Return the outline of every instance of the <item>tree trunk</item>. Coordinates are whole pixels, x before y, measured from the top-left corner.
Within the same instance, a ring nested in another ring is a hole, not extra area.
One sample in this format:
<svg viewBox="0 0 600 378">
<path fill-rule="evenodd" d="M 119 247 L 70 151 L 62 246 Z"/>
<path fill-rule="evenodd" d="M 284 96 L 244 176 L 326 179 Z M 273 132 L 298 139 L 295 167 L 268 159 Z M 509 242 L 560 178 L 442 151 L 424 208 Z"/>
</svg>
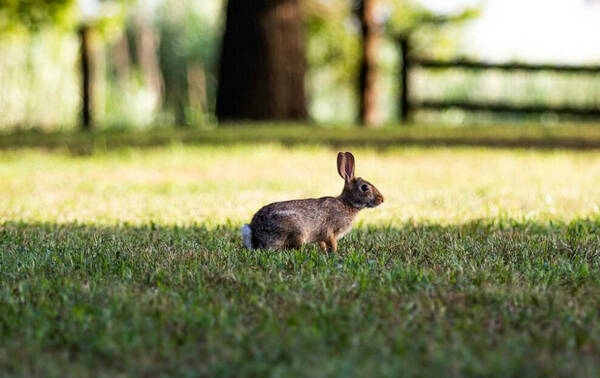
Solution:
<svg viewBox="0 0 600 378">
<path fill-rule="evenodd" d="M 93 123 L 92 107 L 93 85 L 93 79 L 92 74 L 93 70 L 92 65 L 92 53 L 90 37 L 91 31 L 91 27 L 83 25 L 79 30 L 80 42 L 81 42 L 80 51 L 80 61 L 82 85 L 81 89 L 82 101 L 82 112 L 81 127 L 85 130 L 91 130 Z"/>
<path fill-rule="evenodd" d="M 307 118 L 307 112 L 304 82 L 305 64 L 302 27 L 299 0 L 229 0 L 227 8 L 227 18 L 220 63 L 219 84 L 217 96 L 216 113 L 220 120 L 256 119 L 299 120 Z"/>
<path fill-rule="evenodd" d="M 131 62 L 129 50 L 129 45 L 126 32 L 124 30 L 122 35 L 117 42 L 113 45 L 112 50 L 113 62 L 117 79 L 122 88 L 126 88 L 128 86 L 130 77 L 130 70 Z"/>
<path fill-rule="evenodd" d="M 158 51 L 159 45 L 159 34 L 157 30 L 147 22 L 144 22 L 141 16 L 136 18 L 136 25 L 135 29 L 136 37 L 136 46 L 137 60 L 146 81 L 150 86 L 157 97 L 156 98 L 159 105 L 163 103 L 163 98 L 164 86 L 162 74 L 160 70 Z"/>
<path fill-rule="evenodd" d="M 187 68 L 188 93 L 189 105 L 193 108 L 199 108 L 205 114 L 208 110 L 208 104 L 206 92 L 206 77 L 203 65 L 199 63 L 192 64 L 189 64 Z"/>
<path fill-rule="evenodd" d="M 358 9 L 358 16 L 360 20 L 362 32 L 362 53 L 359 77 L 359 89 L 360 107 L 359 112 L 360 122 L 366 125 L 375 125 L 380 124 L 381 120 L 377 105 L 378 82 L 377 53 L 379 46 L 381 27 L 377 21 L 375 12 L 376 8 L 377 0 L 361 0 Z"/>
</svg>

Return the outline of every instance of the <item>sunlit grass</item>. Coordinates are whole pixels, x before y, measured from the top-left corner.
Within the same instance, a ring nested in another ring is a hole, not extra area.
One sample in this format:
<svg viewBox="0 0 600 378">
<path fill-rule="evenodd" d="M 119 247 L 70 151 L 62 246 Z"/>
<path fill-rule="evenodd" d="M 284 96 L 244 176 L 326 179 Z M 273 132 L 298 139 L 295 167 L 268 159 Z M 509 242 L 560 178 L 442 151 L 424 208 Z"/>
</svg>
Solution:
<svg viewBox="0 0 600 378">
<path fill-rule="evenodd" d="M 240 223 L 249 220 L 254 211 L 266 203 L 288 199 L 337 195 L 343 185 L 335 169 L 336 150 L 319 146 L 286 148 L 277 144 L 202 147 L 178 146 L 140 150 L 130 149 L 82 157 L 31 150 L 0 152 L 0 199 L 3 204 L 0 214 L 0 221 L 112 223 L 209 224 Z M 462 223 L 477 219 L 509 218 L 542 221 L 566 221 L 582 217 L 594 217 L 600 214 L 600 152 L 592 152 L 438 148 L 432 149 L 412 147 L 378 151 L 352 148 L 357 158 L 357 174 L 373 182 L 385 194 L 386 202 L 381 208 L 363 211 L 357 220 L 359 224 L 383 224 L 397 226 L 409 221 L 447 224 Z"/>
</svg>

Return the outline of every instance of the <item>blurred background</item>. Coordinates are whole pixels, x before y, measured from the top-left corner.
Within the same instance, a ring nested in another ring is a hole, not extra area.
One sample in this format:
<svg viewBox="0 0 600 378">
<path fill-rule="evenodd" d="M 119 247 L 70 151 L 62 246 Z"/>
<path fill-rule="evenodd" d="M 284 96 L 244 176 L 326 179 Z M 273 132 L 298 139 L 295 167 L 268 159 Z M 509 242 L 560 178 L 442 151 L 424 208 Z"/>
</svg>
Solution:
<svg viewBox="0 0 600 378">
<path fill-rule="evenodd" d="M 600 0 L 0 0 L 0 368 L 1 376 L 309 376 L 530 376 L 600 376 L 600 31 Z M 337 151 L 352 151 L 356 158 L 356 174 L 372 182 L 386 198 L 382 206 L 360 212 L 336 254 L 321 254 L 315 244 L 293 251 L 244 251 L 239 231 L 265 203 L 338 194 L 345 184 L 336 171 Z"/>
<path fill-rule="evenodd" d="M 213 127 L 220 121 L 253 120 L 299 120 L 329 125 L 354 124 L 373 126 L 418 122 L 457 125 L 503 121 L 529 121 L 553 124 L 565 120 L 587 120 L 600 116 L 600 33 L 596 32 L 600 16 L 600 2 L 586 0 L 265 0 L 250 2 L 239 0 L 160 0 L 138 1 L 94 0 L 0 1 L 0 129 L 35 128 L 54 130 L 94 127 L 100 129 L 138 129 L 162 127 Z"/>
</svg>

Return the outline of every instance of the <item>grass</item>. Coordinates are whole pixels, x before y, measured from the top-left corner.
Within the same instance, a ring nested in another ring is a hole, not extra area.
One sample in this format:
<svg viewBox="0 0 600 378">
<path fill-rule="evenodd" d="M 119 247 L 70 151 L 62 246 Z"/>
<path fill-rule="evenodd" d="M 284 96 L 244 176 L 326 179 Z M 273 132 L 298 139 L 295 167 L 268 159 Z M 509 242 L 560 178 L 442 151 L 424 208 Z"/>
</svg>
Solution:
<svg viewBox="0 0 600 378">
<path fill-rule="evenodd" d="M 0 133 L 0 149 L 13 149 L 17 146 L 34 148 L 65 149 L 76 155 L 83 155 L 134 146 L 139 147 L 153 147 L 174 144 L 197 145 L 275 143 L 288 146 L 307 145 L 338 147 L 368 147 L 380 149 L 388 149 L 403 145 L 438 146 L 477 146 L 503 148 L 507 147 L 549 149 L 562 148 L 588 150 L 600 148 L 600 125 L 596 123 L 586 124 L 561 124 L 553 126 L 544 126 L 537 124 L 511 124 L 488 126 L 454 127 L 442 127 L 430 125 L 392 126 L 377 130 L 342 127 L 309 127 L 299 124 L 266 125 L 262 124 L 237 124 L 223 125 L 215 130 L 197 129 L 157 129 L 150 131 L 112 130 L 103 130 L 92 132 L 59 131 L 44 133 L 31 129 Z"/>
<path fill-rule="evenodd" d="M 283 143 L 262 128 L 263 139 L 238 143 L 162 143 L 149 148 L 106 145 L 76 156 L 68 145 L 39 148 L 47 141 L 0 150 L 0 369 L 3 375 L 65 376 L 164 375 L 217 376 L 441 376 L 528 376 L 599 376 L 600 334 L 600 151 L 455 147 L 403 147 L 348 144 L 357 158 L 357 173 L 376 184 L 386 197 L 385 206 L 360 213 L 353 231 L 341 241 L 338 255 L 325 255 L 312 245 L 297 251 L 244 251 L 239 240 L 239 228 L 261 205 L 280 199 L 337 194 L 342 186 L 335 170 L 335 146 L 346 146 L 343 137 L 330 143 Z"/>
</svg>

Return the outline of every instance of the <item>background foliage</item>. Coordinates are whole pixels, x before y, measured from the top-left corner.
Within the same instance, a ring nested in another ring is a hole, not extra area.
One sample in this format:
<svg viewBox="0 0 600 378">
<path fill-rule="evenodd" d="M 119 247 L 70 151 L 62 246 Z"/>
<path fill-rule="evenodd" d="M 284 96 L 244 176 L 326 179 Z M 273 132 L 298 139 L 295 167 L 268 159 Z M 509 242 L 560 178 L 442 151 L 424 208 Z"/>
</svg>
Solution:
<svg viewBox="0 0 600 378">
<path fill-rule="evenodd" d="M 0 34 L 2 55 L 13 58 L 0 61 L 0 75 L 6 79 L 0 93 L 0 104 L 3 109 L 0 121 L 1 128 L 37 126 L 47 129 L 75 127 L 79 107 L 79 81 L 76 28 L 84 22 L 94 24 L 95 74 L 95 108 L 100 127 L 145 127 L 177 123 L 197 126 L 209 123 L 213 120 L 217 81 L 217 64 L 223 24 L 223 0 L 191 1 L 165 1 L 128 2 L 104 1 L 92 6 L 96 14 L 90 22 L 82 4 L 95 1 L 12 2 L 6 1 L 0 4 L 0 16 L 5 22 L 4 32 Z M 353 3 L 346 0 L 307 0 L 302 2 L 306 35 L 306 57 L 308 64 L 308 85 L 311 117 L 318 121 L 353 122 L 356 116 L 358 59 L 360 55 L 359 36 L 360 32 Z M 408 29 L 418 30 L 417 38 L 430 54 L 451 54 L 455 40 L 457 27 L 445 26 L 443 32 L 434 32 L 438 26 L 418 26 L 436 17 L 416 2 L 405 1 L 382 1 L 381 16 L 387 27 L 387 37 L 380 52 L 382 79 L 380 102 L 386 118 L 390 121 L 396 117 L 397 53 L 393 36 Z M 165 95 L 161 102 L 136 61 L 135 35 L 140 26 L 140 14 L 144 15 L 141 21 L 159 34 L 160 43 L 157 49 Z M 132 75 L 125 82 L 116 75 L 114 49 L 122 37 L 128 39 Z M 202 83 L 193 82 L 188 73 L 202 67 L 204 79 Z M 468 17 L 466 13 L 455 17 L 460 20 Z M 194 92 L 202 93 L 200 102 Z"/>
</svg>

